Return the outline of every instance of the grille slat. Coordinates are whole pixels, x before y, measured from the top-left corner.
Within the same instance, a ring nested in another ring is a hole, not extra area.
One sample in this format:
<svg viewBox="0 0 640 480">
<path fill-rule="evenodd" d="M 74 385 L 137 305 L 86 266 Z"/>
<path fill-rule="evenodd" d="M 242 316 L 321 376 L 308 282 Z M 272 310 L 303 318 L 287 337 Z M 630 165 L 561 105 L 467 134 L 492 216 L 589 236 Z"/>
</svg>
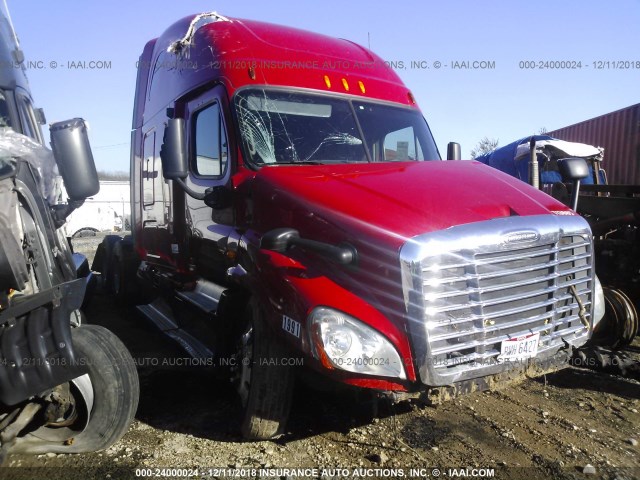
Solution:
<svg viewBox="0 0 640 480">
<path fill-rule="evenodd" d="M 558 324 L 554 325 L 540 325 L 515 332 L 515 333 L 493 336 L 491 340 L 476 340 L 464 343 L 454 344 L 432 349 L 432 353 L 437 356 L 447 353 L 458 352 L 484 345 L 497 344 L 510 338 L 523 336 L 528 334 L 548 332 L 559 326 Z M 543 342 L 546 338 L 555 339 L 558 337 L 567 337 L 571 335 L 584 330 L 584 326 L 581 324 L 579 319 L 575 318 L 571 321 L 577 322 L 578 326 L 571 328 L 566 328 L 561 331 L 548 333 L 548 337 L 540 337 Z M 475 332 L 469 332 L 470 335 L 474 333 L 477 334 L 483 333 L 480 330 Z M 497 357 L 499 350 L 494 350 Z M 560 322 L 560 324 L 571 322 L 566 322 Z"/>
<path fill-rule="evenodd" d="M 479 294 L 488 293 L 505 289 L 523 287 L 545 281 L 553 281 L 560 275 L 554 273 L 545 276 L 531 279 L 526 279 L 518 281 L 490 287 L 478 288 L 470 288 L 465 291 L 471 294 Z M 438 294 L 432 294 L 434 299 L 443 299 L 451 297 L 458 296 L 462 294 L 460 291 L 454 291 L 450 292 L 445 292 Z"/>
<path fill-rule="evenodd" d="M 524 318 L 514 322 L 510 322 L 509 327 L 519 327 L 542 320 L 551 318 L 551 312 L 543 314 Z M 452 332 L 444 334 L 436 335 L 431 336 L 432 343 L 443 340 L 446 340 L 456 338 L 461 334 L 458 332 Z M 504 329 L 504 325 L 495 325 L 493 326 L 483 328 L 469 333 L 483 333 L 492 334 Z"/>
<path fill-rule="evenodd" d="M 447 306 L 436 309 L 434 313 L 441 313 L 459 310 L 468 308 L 493 306 L 505 303 L 509 303 L 518 300 L 529 298 L 547 293 L 552 293 L 557 289 L 554 287 L 547 287 L 547 288 L 522 295 L 515 295 L 503 297 L 493 300 L 482 302 L 469 302 L 463 305 Z M 476 293 L 481 290 L 475 289 Z"/>
<path fill-rule="evenodd" d="M 455 264 L 447 264 L 423 268 L 424 273 L 434 272 L 440 269 L 447 269 L 462 268 L 470 266 L 484 266 L 493 264 L 499 262 L 514 260 L 518 260 L 522 258 L 522 251 L 514 254 L 498 258 L 495 260 L 491 259 L 472 261 Z M 563 249 L 554 248 L 550 250 L 544 250 L 532 253 L 528 253 L 529 257 L 548 256 L 546 255 L 557 253 Z"/>
<path fill-rule="evenodd" d="M 531 308 L 514 309 L 506 311 L 501 311 L 495 312 L 489 315 L 471 315 L 453 320 L 448 319 L 445 323 L 438 325 L 438 327 L 443 326 L 455 325 L 463 323 L 474 322 L 484 319 L 490 320 L 499 318 L 506 315 L 510 315 L 516 313 L 522 313 L 528 309 L 532 309 L 537 307 L 549 305 L 555 302 L 559 302 L 573 298 L 570 294 L 558 298 L 553 301 L 545 302 L 544 305 L 539 304 L 530 306 Z M 556 309 L 556 313 L 566 310 L 570 310 L 573 308 L 579 308 L 578 303 L 573 303 L 566 307 L 559 307 Z M 590 294 L 590 290 L 578 290 L 578 295 L 586 295 Z M 540 315 L 531 318 L 541 319 L 546 316 L 550 316 L 551 312 L 548 312 L 549 315 Z M 591 302 L 582 300 L 583 305 L 591 305 Z"/>
<path fill-rule="evenodd" d="M 481 281 L 495 278 L 511 276 L 520 273 L 528 273 L 547 268 L 554 267 L 562 263 L 566 263 L 566 261 L 561 262 L 557 261 L 543 264 L 538 264 L 525 268 L 516 268 L 509 270 L 503 270 L 491 273 L 476 275 L 472 275 L 468 274 L 454 277 L 438 278 L 432 278 L 424 280 L 423 285 L 426 286 L 433 286 L 428 282 L 436 282 L 439 284 L 445 284 L 471 280 L 476 279 Z"/>
<path fill-rule="evenodd" d="M 454 277 L 438 278 L 437 277 L 424 280 L 423 284 L 425 287 L 429 286 L 433 286 L 432 283 L 436 283 L 440 285 L 465 281 L 469 281 L 473 279 L 481 280 L 489 280 L 502 277 L 506 277 L 521 273 L 528 273 L 547 268 L 551 268 L 575 260 L 563 258 L 562 261 L 555 261 L 542 264 L 538 264 L 525 268 L 516 268 L 508 270 L 503 270 L 491 273 L 476 275 L 470 275 L 468 274 Z M 578 259 L 585 259 L 589 256 L 583 256 Z"/>
<path fill-rule="evenodd" d="M 563 270 L 562 272 L 549 274 L 543 277 L 538 277 L 531 279 L 526 279 L 519 281 L 497 285 L 491 287 L 475 288 L 470 288 L 464 291 L 456 290 L 439 293 L 432 293 L 427 300 L 427 302 L 459 296 L 467 293 L 470 294 L 483 294 L 502 290 L 527 286 L 542 282 L 551 281 L 564 276 L 582 271 L 588 271 L 592 268 L 588 265 L 587 265 L 568 270 Z"/>
</svg>

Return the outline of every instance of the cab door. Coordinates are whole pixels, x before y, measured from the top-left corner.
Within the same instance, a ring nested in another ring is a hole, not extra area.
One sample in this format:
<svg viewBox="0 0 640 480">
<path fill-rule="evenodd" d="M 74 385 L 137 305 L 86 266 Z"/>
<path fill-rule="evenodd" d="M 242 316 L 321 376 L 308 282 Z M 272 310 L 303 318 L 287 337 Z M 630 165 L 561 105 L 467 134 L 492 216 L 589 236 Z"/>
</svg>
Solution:
<svg viewBox="0 0 640 480">
<path fill-rule="evenodd" d="M 228 130 L 225 118 L 229 118 L 227 98 L 223 87 L 219 86 L 188 102 L 186 108 L 187 137 L 189 156 L 189 174 L 186 182 L 190 188 L 203 194 L 207 188 L 216 187 L 231 189 L 232 166 Z M 189 255 L 189 264 L 194 265 L 198 274 L 218 283 L 224 283 L 229 262 L 227 256 L 228 240 L 234 229 L 234 218 L 232 205 L 221 209 L 212 209 L 201 200 L 185 195 L 185 225 Z"/>
<path fill-rule="evenodd" d="M 171 230 L 171 192 L 162 175 L 162 168 L 159 152 L 161 144 L 161 139 L 155 126 L 151 126 L 143 134 L 143 147 L 140 171 L 140 184 L 142 204 L 141 219 L 142 226 L 141 235 L 141 244 L 146 252 L 146 261 L 155 264 L 173 269 L 175 265 L 174 253 L 172 247 L 174 242 Z"/>
</svg>

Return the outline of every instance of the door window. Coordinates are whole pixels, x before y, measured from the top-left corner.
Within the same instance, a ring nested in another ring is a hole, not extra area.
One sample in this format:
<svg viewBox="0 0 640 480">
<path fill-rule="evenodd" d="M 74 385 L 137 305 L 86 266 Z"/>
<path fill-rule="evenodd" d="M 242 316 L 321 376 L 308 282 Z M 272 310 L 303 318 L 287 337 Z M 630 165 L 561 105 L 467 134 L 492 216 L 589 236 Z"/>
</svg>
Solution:
<svg viewBox="0 0 640 480">
<path fill-rule="evenodd" d="M 39 134 L 40 132 L 39 126 L 35 118 L 35 114 L 32 106 L 30 102 L 26 97 L 20 95 L 17 97 L 23 132 L 27 136 L 38 142 L 42 141 Z"/>
<path fill-rule="evenodd" d="M 4 93 L 0 90 L 0 127 L 11 127 L 12 125 L 11 119 L 8 102 L 6 98 Z"/>
<path fill-rule="evenodd" d="M 228 150 L 225 131 L 221 115 L 220 107 L 218 103 L 213 103 L 198 112 L 195 117 L 194 138 L 195 166 L 194 167 L 197 175 L 209 177 L 220 177 L 225 173 L 228 157 Z"/>
</svg>

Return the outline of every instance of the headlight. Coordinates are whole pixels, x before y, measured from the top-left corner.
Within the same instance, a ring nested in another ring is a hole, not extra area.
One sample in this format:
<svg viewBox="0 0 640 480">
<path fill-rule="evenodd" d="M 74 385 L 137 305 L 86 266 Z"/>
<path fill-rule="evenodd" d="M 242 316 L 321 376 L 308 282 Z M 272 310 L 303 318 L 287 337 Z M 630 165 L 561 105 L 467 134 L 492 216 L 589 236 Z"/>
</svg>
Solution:
<svg viewBox="0 0 640 480">
<path fill-rule="evenodd" d="M 336 368 L 356 373 L 406 379 L 406 375 L 399 354 L 389 340 L 375 330 L 352 317 L 341 312 L 325 307 L 318 307 L 313 310 L 309 317 L 309 323 L 314 356 L 318 359 L 327 360 Z"/>
<path fill-rule="evenodd" d="M 605 312 L 605 304 L 604 293 L 600 282 L 597 276 L 595 276 L 594 302 L 593 321 L 593 330 L 596 331 L 598 325 L 604 316 Z"/>
</svg>

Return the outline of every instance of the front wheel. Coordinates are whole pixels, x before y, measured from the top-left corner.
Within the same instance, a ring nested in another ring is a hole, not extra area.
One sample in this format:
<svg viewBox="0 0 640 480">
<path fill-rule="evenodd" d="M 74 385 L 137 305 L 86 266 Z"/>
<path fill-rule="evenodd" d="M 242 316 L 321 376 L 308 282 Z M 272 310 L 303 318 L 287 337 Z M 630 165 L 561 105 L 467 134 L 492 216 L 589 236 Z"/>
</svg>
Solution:
<svg viewBox="0 0 640 480">
<path fill-rule="evenodd" d="M 95 451 L 107 448 L 116 442 L 125 434 L 134 418 L 139 400 L 139 382 L 134 361 L 124 344 L 110 331 L 102 327 L 94 325 L 84 325 L 72 330 L 73 343 L 79 358 L 87 359 L 88 374 L 71 382 L 70 388 L 75 400 L 75 421 L 62 427 L 43 426 L 17 439 L 13 452 L 19 452 L 36 454 L 49 452 L 58 453 L 78 453 Z"/>
<path fill-rule="evenodd" d="M 280 339 L 266 325 L 262 311 L 253 299 L 246 308 L 244 328 L 239 344 L 237 361 L 238 367 L 236 386 L 244 411 L 244 416 L 241 429 L 243 437 L 249 440 L 266 440 L 282 434 L 288 418 L 291 404 L 294 380 L 294 373 L 287 352 Z"/>
</svg>

